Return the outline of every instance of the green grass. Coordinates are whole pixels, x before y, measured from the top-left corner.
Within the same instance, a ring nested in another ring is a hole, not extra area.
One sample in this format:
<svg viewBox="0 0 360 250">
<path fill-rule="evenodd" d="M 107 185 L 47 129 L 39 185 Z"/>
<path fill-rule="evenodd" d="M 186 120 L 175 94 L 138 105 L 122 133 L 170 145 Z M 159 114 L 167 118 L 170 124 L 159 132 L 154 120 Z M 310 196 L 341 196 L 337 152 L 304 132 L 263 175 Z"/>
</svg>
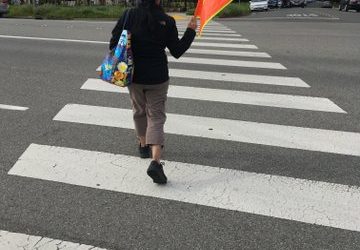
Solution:
<svg viewBox="0 0 360 250">
<path fill-rule="evenodd" d="M 13 6 L 15 5 L 10 6 L 9 17 L 26 17 L 30 16 L 38 18 L 49 19 L 65 19 L 88 18 L 118 18 L 122 14 L 125 9 L 123 6 L 75 6 L 71 7 L 67 6 L 60 6 L 45 4 L 34 8 L 33 6 L 29 5 Z"/>
<path fill-rule="evenodd" d="M 235 3 L 233 3 L 229 5 L 216 16 L 221 18 L 230 17 L 236 17 L 248 15 L 251 12 L 249 7 L 249 3 L 239 3 L 241 4 Z"/>
<path fill-rule="evenodd" d="M 24 17 L 33 16 L 34 12 L 33 10 L 33 6 L 31 5 L 10 5 L 9 9 L 9 13 L 6 15 L 9 17 Z"/>
</svg>

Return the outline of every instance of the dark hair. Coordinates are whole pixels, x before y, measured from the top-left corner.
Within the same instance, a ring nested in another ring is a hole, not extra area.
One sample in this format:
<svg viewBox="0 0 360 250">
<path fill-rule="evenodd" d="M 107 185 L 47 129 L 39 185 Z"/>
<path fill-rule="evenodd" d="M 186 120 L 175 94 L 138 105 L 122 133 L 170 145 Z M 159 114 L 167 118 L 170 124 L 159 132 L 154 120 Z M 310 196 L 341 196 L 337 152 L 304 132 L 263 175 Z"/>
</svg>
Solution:
<svg viewBox="0 0 360 250">
<path fill-rule="evenodd" d="M 159 11 L 164 12 L 163 8 L 155 3 L 155 0 L 139 0 L 138 3 L 135 14 L 133 18 L 132 33 L 137 33 L 142 31 L 146 28 L 149 32 L 153 32 L 155 31 L 158 24 L 158 20 L 156 20 L 154 16 L 154 12 Z"/>
</svg>

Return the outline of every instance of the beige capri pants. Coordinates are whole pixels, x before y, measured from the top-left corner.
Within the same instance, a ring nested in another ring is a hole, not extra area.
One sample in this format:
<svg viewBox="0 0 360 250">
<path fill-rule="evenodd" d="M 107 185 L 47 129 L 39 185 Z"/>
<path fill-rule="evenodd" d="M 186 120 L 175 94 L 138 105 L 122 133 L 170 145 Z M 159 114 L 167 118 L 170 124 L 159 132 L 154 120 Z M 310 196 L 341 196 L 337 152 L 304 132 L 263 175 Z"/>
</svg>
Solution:
<svg viewBox="0 0 360 250">
<path fill-rule="evenodd" d="M 132 104 L 133 110 L 133 118 L 135 125 L 135 129 L 137 137 L 146 137 L 146 144 L 151 145 L 164 145 L 165 136 L 164 135 L 164 126 L 166 119 L 166 112 L 165 105 L 167 98 L 167 94 L 169 85 L 169 81 L 165 82 L 166 83 L 152 85 L 140 84 L 133 83 L 128 87 Z"/>
</svg>

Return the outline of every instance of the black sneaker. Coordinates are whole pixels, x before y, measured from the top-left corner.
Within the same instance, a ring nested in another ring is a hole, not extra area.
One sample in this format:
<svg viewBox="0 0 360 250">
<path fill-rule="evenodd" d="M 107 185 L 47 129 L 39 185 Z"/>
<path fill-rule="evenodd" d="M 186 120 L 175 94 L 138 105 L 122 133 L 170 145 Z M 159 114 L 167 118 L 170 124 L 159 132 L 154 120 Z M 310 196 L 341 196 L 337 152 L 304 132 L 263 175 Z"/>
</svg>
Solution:
<svg viewBox="0 0 360 250">
<path fill-rule="evenodd" d="M 150 151 L 151 151 L 149 146 L 147 144 L 145 147 L 141 147 L 141 145 L 139 145 L 139 150 L 140 158 L 150 158 Z"/>
<path fill-rule="evenodd" d="M 147 170 L 147 174 L 152 178 L 154 183 L 162 184 L 166 184 L 167 182 L 167 178 L 164 173 L 163 169 L 163 165 L 158 163 L 157 161 L 152 161 Z"/>
</svg>

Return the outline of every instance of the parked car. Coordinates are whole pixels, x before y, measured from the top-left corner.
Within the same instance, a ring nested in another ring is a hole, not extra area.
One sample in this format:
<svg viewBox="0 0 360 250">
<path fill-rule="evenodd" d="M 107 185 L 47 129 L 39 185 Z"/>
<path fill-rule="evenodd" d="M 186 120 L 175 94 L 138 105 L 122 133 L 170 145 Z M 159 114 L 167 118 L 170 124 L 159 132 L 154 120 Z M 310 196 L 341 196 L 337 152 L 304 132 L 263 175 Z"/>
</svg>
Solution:
<svg viewBox="0 0 360 250">
<path fill-rule="evenodd" d="M 360 0 L 341 0 L 339 5 L 339 9 L 340 11 L 344 10 L 347 11 L 352 9 L 358 11 L 356 12 L 360 12 Z"/>
<path fill-rule="evenodd" d="M 325 0 L 321 2 L 321 8 L 332 8 L 333 6 L 332 2 L 329 0 Z"/>
<path fill-rule="evenodd" d="M 271 8 L 277 8 L 281 6 L 281 3 L 278 3 L 282 0 L 268 0 L 268 7 Z"/>
<path fill-rule="evenodd" d="M 280 7 L 281 5 L 281 8 L 290 8 L 291 7 L 290 0 L 282 0 L 281 3 Z"/>
<path fill-rule="evenodd" d="M 306 0 L 290 0 L 290 5 L 291 7 L 295 6 L 296 7 L 300 7 L 304 8 L 306 5 Z"/>
<path fill-rule="evenodd" d="M 4 16 L 3 15 L 8 13 L 9 8 L 8 1 L 6 0 L 0 0 L 0 17 Z"/>
<path fill-rule="evenodd" d="M 268 0 L 251 0 L 250 3 L 250 10 L 253 11 L 259 10 L 263 10 L 267 11 L 269 7 L 268 6 Z"/>
</svg>

